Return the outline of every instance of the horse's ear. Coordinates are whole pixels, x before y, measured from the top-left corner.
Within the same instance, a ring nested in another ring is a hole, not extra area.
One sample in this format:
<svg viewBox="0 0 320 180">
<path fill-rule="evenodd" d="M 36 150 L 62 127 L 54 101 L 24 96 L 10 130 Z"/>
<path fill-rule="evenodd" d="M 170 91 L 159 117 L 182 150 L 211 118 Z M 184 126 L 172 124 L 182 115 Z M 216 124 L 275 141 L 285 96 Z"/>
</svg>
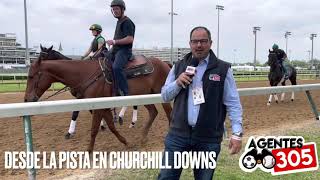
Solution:
<svg viewBox="0 0 320 180">
<path fill-rule="evenodd" d="M 40 46 L 42 52 L 43 50 L 42 44 L 41 43 Z"/>
<path fill-rule="evenodd" d="M 268 49 L 269 51 L 269 53 L 271 53 L 270 49 Z"/>
<path fill-rule="evenodd" d="M 47 50 L 50 51 L 51 51 L 53 47 L 53 45 Z"/>
</svg>

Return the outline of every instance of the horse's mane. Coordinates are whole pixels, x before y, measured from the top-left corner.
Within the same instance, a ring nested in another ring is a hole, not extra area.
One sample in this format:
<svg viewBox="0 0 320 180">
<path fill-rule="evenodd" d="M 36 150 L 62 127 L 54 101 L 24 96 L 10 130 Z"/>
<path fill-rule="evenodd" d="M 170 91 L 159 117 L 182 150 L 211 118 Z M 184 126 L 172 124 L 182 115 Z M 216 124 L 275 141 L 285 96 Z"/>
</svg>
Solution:
<svg viewBox="0 0 320 180">
<path fill-rule="evenodd" d="M 64 59 L 71 60 L 72 58 L 66 56 L 59 52 L 55 50 L 50 50 L 53 51 L 55 53 L 59 54 L 59 55 L 64 57 Z"/>
<path fill-rule="evenodd" d="M 62 59 L 71 60 L 71 58 L 66 56 L 59 52 L 55 50 L 53 50 L 53 46 L 52 46 L 49 48 L 42 47 L 41 43 L 40 45 L 41 49 L 39 58 L 42 57 L 45 59 L 43 60 L 55 60 Z M 46 54 L 47 54 L 47 57 L 45 58 L 41 55 Z"/>
</svg>

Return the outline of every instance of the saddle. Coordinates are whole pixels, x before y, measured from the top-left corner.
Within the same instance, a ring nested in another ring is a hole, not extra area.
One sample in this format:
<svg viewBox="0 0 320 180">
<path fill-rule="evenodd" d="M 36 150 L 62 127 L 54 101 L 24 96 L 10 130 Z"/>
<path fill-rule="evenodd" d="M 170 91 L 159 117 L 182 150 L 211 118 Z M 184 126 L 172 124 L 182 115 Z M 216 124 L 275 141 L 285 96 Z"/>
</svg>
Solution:
<svg viewBox="0 0 320 180">
<path fill-rule="evenodd" d="M 136 55 L 131 57 L 124 69 L 127 79 L 135 78 L 136 77 L 151 74 L 154 70 L 154 68 L 150 60 L 148 60 L 145 56 L 141 55 Z M 108 82 L 112 82 L 113 80 L 112 67 L 112 63 L 110 60 L 106 60 L 104 65 L 106 70 L 105 75 L 107 77 L 105 77 Z"/>
</svg>

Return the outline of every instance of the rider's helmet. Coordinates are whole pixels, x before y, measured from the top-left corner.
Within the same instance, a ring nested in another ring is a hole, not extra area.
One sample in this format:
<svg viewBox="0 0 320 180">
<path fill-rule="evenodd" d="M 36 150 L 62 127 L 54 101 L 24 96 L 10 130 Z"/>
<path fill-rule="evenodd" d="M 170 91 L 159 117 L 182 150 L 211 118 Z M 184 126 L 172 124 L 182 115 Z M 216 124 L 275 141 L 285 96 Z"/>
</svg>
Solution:
<svg viewBox="0 0 320 180">
<path fill-rule="evenodd" d="M 273 44 L 272 49 L 275 50 L 279 49 L 279 46 L 277 44 Z"/>
<path fill-rule="evenodd" d="M 89 30 L 96 30 L 98 32 L 102 32 L 102 28 L 101 25 L 97 24 L 94 24 L 90 26 Z"/>
<path fill-rule="evenodd" d="M 122 0 L 113 0 L 111 3 L 110 7 L 116 6 L 120 6 L 121 7 L 125 10 L 126 8 L 125 2 Z"/>
</svg>

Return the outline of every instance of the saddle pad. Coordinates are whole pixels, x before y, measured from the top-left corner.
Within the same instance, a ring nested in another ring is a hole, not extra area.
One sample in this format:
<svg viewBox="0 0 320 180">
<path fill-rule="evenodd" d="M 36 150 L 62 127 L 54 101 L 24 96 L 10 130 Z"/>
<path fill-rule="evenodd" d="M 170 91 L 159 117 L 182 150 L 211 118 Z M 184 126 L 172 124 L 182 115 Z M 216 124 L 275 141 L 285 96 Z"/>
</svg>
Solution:
<svg viewBox="0 0 320 180">
<path fill-rule="evenodd" d="M 154 68 L 152 64 L 148 59 L 147 62 L 147 63 L 142 65 L 136 66 L 132 68 L 126 69 L 124 69 L 127 79 L 135 78 L 136 77 L 150 74 L 151 73 L 154 71 Z M 112 75 L 113 77 L 112 72 L 108 67 L 107 71 L 106 76 L 107 81 L 112 82 L 113 80 Z"/>
</svg>

